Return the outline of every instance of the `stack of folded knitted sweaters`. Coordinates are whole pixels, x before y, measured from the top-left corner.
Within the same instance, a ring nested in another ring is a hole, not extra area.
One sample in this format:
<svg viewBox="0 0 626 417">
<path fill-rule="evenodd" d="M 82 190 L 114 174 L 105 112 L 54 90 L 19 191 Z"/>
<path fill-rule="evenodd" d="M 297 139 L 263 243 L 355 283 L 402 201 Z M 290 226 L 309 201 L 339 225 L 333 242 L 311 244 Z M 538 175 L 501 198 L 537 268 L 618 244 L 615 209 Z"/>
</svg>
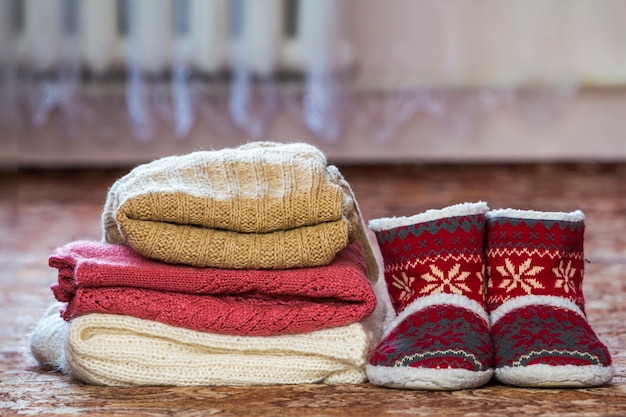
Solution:
<svg viewBox="0 0 626 417">
<path fill-rule="evenodd" d="M 357 205 L 349 185 L 318 149 L 309 145 L 255 142 L 237 148 L 198 152 L 164 158 L 137 167 L 114 183 L 108 193 L 102 217 L 103 242 L 75 241 L 58 248 L 49 259 L 50 266 L 58 270 L 58 281 L 51 287 L 58 302 L 49 309 L 33 331 L 30 350 L 41 364 L 56 366 L 82 382 L 104 385 L 221 385 L 307 383 L 364 383 L 366 355 L 376 338 L 371 320 L 377 303 L 372 284 L 378 279 L 378 269 Z"/>
</svg>

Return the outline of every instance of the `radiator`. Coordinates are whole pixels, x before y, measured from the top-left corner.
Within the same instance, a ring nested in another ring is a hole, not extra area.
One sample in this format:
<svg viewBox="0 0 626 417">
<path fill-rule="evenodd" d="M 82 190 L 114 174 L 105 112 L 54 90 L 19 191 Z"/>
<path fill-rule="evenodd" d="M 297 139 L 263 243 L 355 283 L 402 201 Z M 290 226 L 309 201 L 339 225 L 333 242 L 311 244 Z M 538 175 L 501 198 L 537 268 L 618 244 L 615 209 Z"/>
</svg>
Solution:
<svg viewBox="0 0 626 417">
<path fill-rule="evenodd" d="M 340 23 L 345 1 L 318 0 L 46 0 L 3 0 L 10 11 L 5 13 L 10 16 L 18 47 L 18 60 L 40 70 L 53 70 L 60 64 L 69 59 L 88 71 L 98 74 L 124 69 L 129 62 L 143 71 L 154 73 L 170 70 L 173 63 L 179 61 L 204 74 L 216 74 L 232 67 L 233 60 L 260 75 L 270 75 L 279 70 L 303 70 L 307 60 L 326 66 L 346 66 L 350 59 L 349 48 L 342 39 Z M 326 28 L 324 32 L 317 32 L 320 27 Z"/>
<path fill-rule="evenodd" d="M 6 0 L 7 15 L 12 16 L 12 31 L 16 62 L 28 81 L 43 82 L 46 96 L 32 113 L 36 125 L 44 124 L 51 105 L 63 106 L 67 95 L 80 86 L 88 94 L 84 81 L 108 82 L 124 80 L 127 105 L 135 137 L 147 140 L 153 133 L 155 124 L 149 107 L 150 95 L 171 95 L 177 136 L 186 136 L 192 126 L 192 81 L 199 80 L 215 94 L 224 93 L 223 87 L 230 86 L 230 114 L 235 124 L 251 136 L 259 136 L 263 133 L 277 103 L 276 82 L 288 80 L 317 79 L 322 83 L 308 84 L 310 95 L 324 88 L 330 75 L 343 71 L 349 67 L 352 54 L 342 26 L 346 1 L 317 0 L 29 0 L 18 1 Z M 261 95 L 264 108 L 258 109 L 256 95 Z M 202 88 L 199 83 L 194 83 L 194 89 Z"/>
</svg>

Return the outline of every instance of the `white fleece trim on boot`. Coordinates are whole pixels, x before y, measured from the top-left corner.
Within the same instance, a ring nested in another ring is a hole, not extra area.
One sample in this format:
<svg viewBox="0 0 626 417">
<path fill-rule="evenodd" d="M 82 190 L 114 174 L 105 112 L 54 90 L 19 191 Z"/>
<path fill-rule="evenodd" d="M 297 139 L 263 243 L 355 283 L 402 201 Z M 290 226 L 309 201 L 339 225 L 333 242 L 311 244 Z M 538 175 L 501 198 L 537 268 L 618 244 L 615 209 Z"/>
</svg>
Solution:
<svg viewBox="0 0 626 417">
<path fill-rule="evenodd" d="M 504 367 L 495 369 L 495 375 L 498 380 L 506 384 L 525 387 L 590 387 L 603 385 L 609 382 L 613 377 L 615 372 L 613 366 L 587 365 L 582 366 L 570 365 L 555 366 L 543 364 L 537 364 L 520 367 Z"/>
<path fill-rule="evenodd" d="M 446 207 L 442 209 L 431 209 L 421 213 L 410 216 L 396 217 L 390 217 L 374 219 L 369 222 L 369 227 L 372 231 L 377 232 L 405 226 L 427 222 L 441 219 L 451 217 L 480 214 L 486 213 L 489 209 L 487 203 L 481 201 L 476 203 L 462 203 Z"/>
<path fill-rule="evenodd" d="M 512 311 L 530 306 L 539 305 L 549 306 L 566 309 L 574 312 L 586 319 L 585 315 L 578 305 L 570 300 L 559 296 L 539 295 L 529 295 L 514 298 L 504 302 L 503 304 L 491 312 L 490 315 L 491 326 L 493 326 L 503 317 Z"/>
<path fill-rule="evenodd" d="M 392 320 L 385 326 L 382 337 L 384 338 L 404 320 L 409 316 L 428 307 L 438 305 L 452 305 L 464 308 L 474 313 L 481 318 L 489 325 L 489 317 L 484 307 L 474 300 L 470 299 L 464 295 L 456 294 L 438 293 L 416 299 Z"/>
<path fill-rule="evenodd" d="M 505 209 L 499 209 L 491 210 L 486 213 L 487 218 L 503 217 L 507 218 L 530 219 L 543 220 L 564 221 L 577 222 L 584 221 L 585 217 L 584 213 L 580 210 L 569 212 L 546 212 L 530 210 L 523 210 L 507 208 Z"/>
<path fill-rule="evenodd" d="M 476 388 L 486 384 L 491 378 L 494 370 L 490 369 L 483 371 L 472 371 L 464 369 L 451 369 L 414 368 L 405 366 L 399 367 L 394 367 L 376 366 L 367 364 L 366 369 L 366 374 L 370 383 L 374 385 L 400 389 L 427 390 L 456 390 Z"/>
</svg>

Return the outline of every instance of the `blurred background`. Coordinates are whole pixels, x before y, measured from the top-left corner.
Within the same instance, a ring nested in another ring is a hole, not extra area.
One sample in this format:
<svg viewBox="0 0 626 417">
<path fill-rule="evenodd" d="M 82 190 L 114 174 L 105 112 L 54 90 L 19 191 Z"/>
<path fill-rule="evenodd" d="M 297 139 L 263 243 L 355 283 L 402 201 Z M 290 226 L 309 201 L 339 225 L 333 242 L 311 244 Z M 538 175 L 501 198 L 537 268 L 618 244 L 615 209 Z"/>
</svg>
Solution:
<svg viewBox="0 0 626 417">
<path fill-rule="evenodd" d="M 112 167 L 142 163 L 161 156 L 236 145 L 252 140 L 305 141 L 320 147 L 334 162 L 363 163 L 589 161 L 626 161 L 626 0 L 99 0 L 0 0 L 0 157 L 3 168 Z"/>
</svg>

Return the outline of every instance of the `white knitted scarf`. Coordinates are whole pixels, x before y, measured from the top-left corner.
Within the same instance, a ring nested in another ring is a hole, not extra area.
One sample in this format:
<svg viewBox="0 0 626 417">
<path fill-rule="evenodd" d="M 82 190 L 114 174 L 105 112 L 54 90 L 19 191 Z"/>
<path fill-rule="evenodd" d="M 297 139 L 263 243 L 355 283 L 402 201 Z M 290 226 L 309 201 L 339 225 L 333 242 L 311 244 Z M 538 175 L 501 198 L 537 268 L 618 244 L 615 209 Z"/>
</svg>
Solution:
<svg viewBox="0 0 626 417">
<path fill-rule="evenodd" d="M 67 323 L 58 314 L 63 304 L 57 303 L 50 307 L 35 328 L 31 338 L 31 352 L 42 365 L 53 366 L 79 380 L 91 384 L 111 386 L 149 385 L 193 386 L 204 385 L 256 385 L 312 383 L 361 383 L 366 381 L 365 370 L 366 356 L 376 336 L 369 330 L 375 328 L 367 322 L 301 334 L 263 337 L 230 336 L 194 331 L 128 316 L 99 314 L 88 314 Z"/>
</svg>

